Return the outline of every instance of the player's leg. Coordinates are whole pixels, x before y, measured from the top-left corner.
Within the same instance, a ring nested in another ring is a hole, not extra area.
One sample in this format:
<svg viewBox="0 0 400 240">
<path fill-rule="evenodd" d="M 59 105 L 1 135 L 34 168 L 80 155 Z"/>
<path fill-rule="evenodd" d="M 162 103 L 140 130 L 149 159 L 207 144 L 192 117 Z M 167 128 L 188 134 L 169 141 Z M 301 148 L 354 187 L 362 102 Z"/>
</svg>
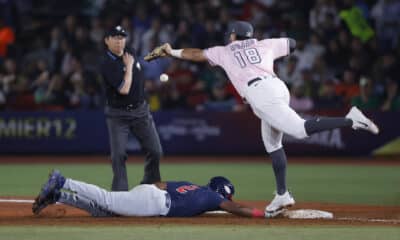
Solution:
<svg viewBox="0 0 400 240">
<path fill-rule="evenodd" d="M 345 127 L 351 127 L 354 129 L 363 129 L 377 134 L 379 131 L 375 124 L 361 113 L 357 108 L 353 107 L 345 117 L 321 117 L 305 120 L 298 115 L 294 110 L 289 107 L 289 101 L 290 97 L 289 92 L 285 84 L 279 78 L 270 78 L 260 82 L 260 84 L 251 86 L 247 88 L 246 98 L 250 103 L 255 114 L 260 118 L 266 121 L 272 126 L 280 131 L 297 138 L 301 139 L 318 132 Z"/>
<path fill-rule="evenodd" d="M 124 120 L 117 118 L 107 118 L 107 122 L 109 137 L 111 152 L 111 157 L 113 174 L 112 187 L 112 191 L 128 191 L 128 182 L 126 166 L 127 155 L 126 150 L 126 146 L 128 138 L 129 130 L 128 124 Z"/>
<path fill-rule="evenodd" d="M 284 207 L 292 206 L 295 202 L 295 200 L 287 190 L 286 185 L 286 172 L 287 160 L 285 152 L 282 145 L 282 141 L 283 133 L 272 127 L 265 121 L 261 121 L 262 123 L 262 137 L 265 147 L 271 158 L 276 182 L 276 186 L 277 192 L 274 199 L 270 203 L 265 209 L 267 216 L 273 217 L 279 214 Z"/>
<path fill-rule="evenodd" d="M 287 162 L 286 155 L 283 149 L 282 145 L 282 141 L 283 133 L 273 128 L 265 121 L 261 120 L 261 133 L 264 145 L 272 160 L 272 165 L 276 181 L 276 189 L 278 194 L 282 194 L 286 192 L 286 168 Z"/>
<path fill-rule="evenodd" d="M 93 216 L 112 216 L 112 213 L 99 206 L 95 200 L 89 199 L 83 196 L 79 196 L 74 192 L 68 192 L 62 191 L 63 188 L 68 187 L 68 183 L 66 186 L 67 179 L 57 170 L 53 170 L 50 174 L 48 179 L 44 185 L 43 185 L 39 194 L 36 198 L 32 206 L 32 210 L 34 214 L 39 214 L 41 210 L 42 210 L 49 205 L 54 203 L 59 202 L 75 207 L 82 209 L 88 212 Z"/>
<path fill-rule="evenodd" d="M 83 196 L 77 194 L 73 192 L 66 192 L 64 191 L 60 193 L 60 198 L 59 196 L 58 202 L 74 207 L 81 209 L 92 215 L 90 216 L 97 217 L 104 217 L 117 216 L 117 215 L 109 211 L 108 211 L 101 207 L 94 201 Z"/>
<path fill-rule="evenodd" d="M 110 192 L 102 188 L 95 185 L 76 180 L 70 178 L 66 178 L 65 182 L 61 189 L 64 189 L 70 191 L 76 194 L 92 201 L 102 208 L 107 209 L 109 208 L 110 200 Z M 124 192 L 119 192 L 122 193 Z"/>
<path fill-rule="evenodd" d="M 147 103 L 145 104 L 137 110 L 143 112 L 142 116 L 138 117 L 138 118 L 131 122 L 130 129 L 131 131 L 136 137 L 140 143 L 146 155 L 145 159 L 144 170 L 144 176 L 141 182 L 143 184 L 149 184 L 157 182 L 161 180 L 160 172 L 159 167 L 159 163 L 163 153 L 159 137 L 152 116 L 149 111 Z"/>
<path fill-rule="evenodd" d="M 374 134 L 378 134 L 379 130 L 377 126 L 369 119 L 356 107 L 352 107 L 349 112 L 345 117 L 318 117 L 311 119 L 306 120 L 304 126 L 308 135 L 319 132 L 332 129 L 346 127 L 351 127 L 355 130 L 362 129 L 370 132 Z"/>
<path fill-rule="evenodd" d="M 166 191 L 158 189 L 155 185 L 140 185 L 129 191 L 110 192 L 95 185 L 79 181 L 64 177 L 59 171 L 55 170 L 50 174 L 49 178 L 42 187 L 40 192 L 33 204 L 32 211 L 36 214 L 49 205 L 58 201 L 72 206 L 81 208 L 96 216 L 122 215 L 123 216 L 152 216 L 167 215 L 170 207 L 170 201 L 169 196 Z M 66 190 L 73 193 L 71 194 L 65 193 Z"/>
<path fill-rule="evenodd" d="M 284 102 L 273 104 L 264 106 L 259 115 L 275 128 L 283 132 L 296 138 L 301 139 L 311 135 L 312 134 L 323 131 L 346 127 L 351 127 L 354 129 L 364 129 L 376 134 L 380 132 L 374 123 L 363 115 L 357 108 L 353 107 L 346 117 L 319 117 L 306 120 L 302 118 Z"/>
<path fill-rule="evenodd" d="M 47 207 L 48 205 L 53 204 L 57 202 L 60 196 L 60 191 L 65 182 L 65 179 L 58 170 L 53 170 L 49 175 L 48 179 L 47 180 L 42 186 L 40 191 L 37 197 L 36 197 L 32 206 L 32 210 L 34 214 L 39 214 L 41 210 Z"/>
<path fill-rule="evenodd" d="M 305 120 L 302 118 L 287 105 L 284 101 L 280 100 L 275 102 L 274 104 L 265 104 L 260 107 L 256 107 L 252 106 L 254 111 L 257 116 L 267 123 L 272 127 L 279 131 L 292 136 L 296 138 L 304 138 L 308 136 L 305 127 Z"/>
<path fill-rule="evenodd" d="M 164 191 L 159 189 L 155 186 L 146 184 L 137 186 L 130 191 L 110 192 L 95 185 L 67 178 L 63 187 L 63 188 L 73 192 L 80 196 L 82 196 L 106 211 L 112 212 L 112 213 L 124 216 L 152 216 L 167 215 L 169 208 L 167 205 L 167 193 Z"/>
</svg>

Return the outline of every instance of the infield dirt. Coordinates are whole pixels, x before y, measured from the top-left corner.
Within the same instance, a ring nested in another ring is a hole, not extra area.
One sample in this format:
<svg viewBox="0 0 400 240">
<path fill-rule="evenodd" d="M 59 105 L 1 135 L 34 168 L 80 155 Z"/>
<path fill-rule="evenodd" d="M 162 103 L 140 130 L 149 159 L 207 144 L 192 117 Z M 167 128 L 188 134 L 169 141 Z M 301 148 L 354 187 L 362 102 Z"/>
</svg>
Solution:
<svg viewBox="0 0 400 240">
<path fill-rule="evenodd" d="M 312 203 L 300 203 L 295 205 L 292 209 L 317 209 L 332 212 L 334 215 L 334 219 L 318 219 L 310 220 L 281 218 L 269 219 L 252 219 L 234 216 L 230 214 L 206 214 L 196 217 L 188 218 L 142 217 L 123 217 L 95 218 L 90 216 L 83 211 L 65 205 L 59 204 L 50 206 L 42 211 L 38 216 L 33 215 L 31 211 L 31 204 L 27 203 L 11 203 L 0 203 L 0 225 L 14 226 L 29 225 L 46 225 L 50 226 L 65 225 L 77 226 L 86 225 L 104 225 L 108 226 L 125 225 L 157 225 L 174 224 L 197 225 L 303 225 L 361 225 L 400 226 L 400 206 L 374 206 L 352 205 Z M 245 201 L 240 202 L 263 209 L 266 206 L 267 202 Z"/>
</svg>

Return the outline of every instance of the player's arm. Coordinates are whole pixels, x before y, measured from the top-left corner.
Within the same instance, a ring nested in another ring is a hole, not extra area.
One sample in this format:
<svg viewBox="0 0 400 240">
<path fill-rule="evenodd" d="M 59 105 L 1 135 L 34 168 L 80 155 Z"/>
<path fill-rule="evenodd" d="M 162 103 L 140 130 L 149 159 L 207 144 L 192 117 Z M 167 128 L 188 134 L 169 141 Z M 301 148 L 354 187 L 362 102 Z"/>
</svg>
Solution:
<svg viewBox="0 0 400 240">
<path fill-rule="evenodd" d="M 261 210 L 244 206 L 232 201 L 223 201 L 220 205 L 220 207 L 221 209 L 233 214 L 246 217 L 261 218 L 266 218 L 264 212 Z"/>
<path fill-rule="evenodd" d="M 173 50 L 171 46 L 168 42 L 154 49 L 144 57 L 144 60 L 149 61 L 151 61 L 159 58 L 168 56 L 191 61 L 200 62 L 204 62 L 209 61 L 204 50 L 196 48 L 174 49 Z"/>
<path fill-rule="evenodd" d="M 203 62 L 207 61 L 207 58 L 206 58 L 202 49 L 193 48 L 177 49 L 172 49 L 172 47 L 167 42 L 165 49 L 166 54 L 173 57 L 185 60 L 193 61 L 198 62 Z"/>
</svg>

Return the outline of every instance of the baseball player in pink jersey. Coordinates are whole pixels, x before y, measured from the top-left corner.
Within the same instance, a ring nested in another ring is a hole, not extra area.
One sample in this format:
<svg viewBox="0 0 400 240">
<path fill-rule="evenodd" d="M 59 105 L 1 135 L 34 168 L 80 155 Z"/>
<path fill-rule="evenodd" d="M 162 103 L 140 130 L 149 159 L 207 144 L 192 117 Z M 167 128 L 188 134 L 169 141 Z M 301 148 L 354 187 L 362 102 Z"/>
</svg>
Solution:
<svg viewBox="0 0 400 240">
<path fill-rule="evenodd" d="M 207 61 L 213 66 L 219 66 L 223 68 L 239 94 L 249 103 L 255 115 L 261 119 L 261 127 L 262 137 L 266 150 L 270 155 L 275 176 L 277 189 L 275 197 L 265 209 L 265 214 L 273 217 L 282 212 L 285 208 L 294 205 L 295 201 L 286 188 L 286 170 L 287 160 L 282 144 L 283 134 L 287 134 L 299 139 L 305 138 L 314 133 L 336 128 L 351 127 L 356 130 L 361 129 L 369 131 L 375 134 L 379 133 L 378 127 L 357 108 L 353 107 L 345 117 L 322 117 L 306 120 L 299 116 L 294 110 L 289 107 L 289 92 L 284 82 L 277 77 L 273 70 L 274 60 L 288 55 L 295 50 L 296 40 L 289 38 L 277 38 L 258 40 L 253 38 L 253 28 L 251 24 L 243 21 L 237 21 L 232 23 L 228 32 L 230 43 L 224 46 L 212 47 L 204 50 L 191 48 L 179 49 L 172 49 L 168 43 L 163 45 L 163 52 L 160 56 L 170 56 L 181 59 L 199 62 Z"/>
</svg>

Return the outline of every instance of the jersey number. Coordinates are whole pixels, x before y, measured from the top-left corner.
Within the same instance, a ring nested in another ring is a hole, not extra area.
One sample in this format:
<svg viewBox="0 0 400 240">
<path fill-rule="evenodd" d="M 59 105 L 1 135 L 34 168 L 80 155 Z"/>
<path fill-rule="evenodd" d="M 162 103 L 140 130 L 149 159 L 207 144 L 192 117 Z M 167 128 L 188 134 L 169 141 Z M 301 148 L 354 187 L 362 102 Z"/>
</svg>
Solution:
<svg viewBox="0 0 400 240">
<path fill-rule="evenodd" d="M 252 48 L 248 48 L 250 49 L 246 49 L 243 51 L 248 63 L 252 64 L 256 64 L 261 62 L 261 58 L 257 50 L 258 49 Z M 246 67 L 247 64 L 241 52 L 239 51 L 238 51 L 233 54 L 241 67 L 242 68 Z"/>
<path fill-rule="evenodd" d="M 177 192 L 182 193 L 186 193 L 186 192 L 198 189 L 199 187 L 195 185 L 184 185 L 186 186 L 182 186 L 176 189 Z"/>
</svg>

